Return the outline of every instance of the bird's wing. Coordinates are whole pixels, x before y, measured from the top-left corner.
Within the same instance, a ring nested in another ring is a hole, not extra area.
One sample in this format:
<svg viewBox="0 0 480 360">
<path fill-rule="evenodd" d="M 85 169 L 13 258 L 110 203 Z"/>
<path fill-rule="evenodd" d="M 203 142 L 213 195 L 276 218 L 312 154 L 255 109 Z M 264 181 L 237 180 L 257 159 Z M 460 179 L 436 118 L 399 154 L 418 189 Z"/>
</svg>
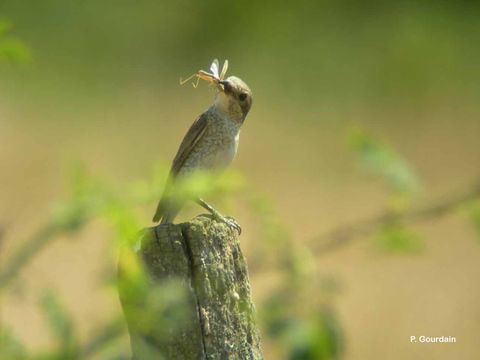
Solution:
<svg viewBox="0 0 480 360">
<path fill-rule="evenodd" d="M 172 216 L 174 217 L 176 213 L 179 209 L 173 209 L 174 206 L 170 198 L 170 194 L 175 177 L 176 177 L 195 146 L 205 133 L 208 121 L 208 117 L 206 113 L 204 113 L 198 117 L 192 125 L 183 139 L 175 157 L 173 161 L 169 177 L 163 194 L 158 205 L 153 221 L 158 222 L 163 218 L 162 222 L 166 219 L 170 221 Z"/>
<path fill-rule="evenodd" d="M 187 133 L 183 139 L 175 157 L 172 164 L 171 171 L 171 176 L 175 177 L 178 173 L 184 164 L 186 160 L 195 146 L 205 133 L 207 126 L 208 120 L 208 116 L 204 113 L 199 116 L 191 126 Z"/>
</svg>

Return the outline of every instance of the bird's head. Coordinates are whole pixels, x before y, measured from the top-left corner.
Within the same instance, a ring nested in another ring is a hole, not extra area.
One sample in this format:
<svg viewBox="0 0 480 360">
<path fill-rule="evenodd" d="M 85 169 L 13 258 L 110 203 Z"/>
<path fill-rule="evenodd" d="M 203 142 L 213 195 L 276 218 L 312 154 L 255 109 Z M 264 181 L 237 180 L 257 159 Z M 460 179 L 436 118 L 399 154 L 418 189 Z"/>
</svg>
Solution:
<svg viewBox="0 0 480 360">
<path fill-rule="evenodd" d="M 215 104 L 218 109 L 223 112 L 236 121 L 243 122 L 249 111 L 252 104 L 252 93 L 248 85 L 239 78 L 234 76 L 231 76 L 226 79 L 218 81 L 218 93 L 216 97 Z"/>
</svg>

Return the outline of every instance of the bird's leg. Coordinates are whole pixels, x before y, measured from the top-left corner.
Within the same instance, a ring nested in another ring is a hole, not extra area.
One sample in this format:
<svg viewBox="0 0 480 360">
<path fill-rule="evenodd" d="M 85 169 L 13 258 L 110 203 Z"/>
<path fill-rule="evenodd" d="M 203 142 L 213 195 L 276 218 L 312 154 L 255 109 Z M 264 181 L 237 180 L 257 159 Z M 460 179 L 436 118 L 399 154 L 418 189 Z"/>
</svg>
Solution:
<svg viewBox="0 0 480 360">
<path fill-rule="evenodd" d="M 196 201 L 197 203 L 211 213 L 212 216 L 217 220 L 223 222 L 233 229 L 237 230 L 237 231 L 240 236 L 241 232 L 241 228 L 239 224 L 232 218 L 230 217 L 226 217 L 222 215 L 209 204 L 199 197 Z"/>
</svg>

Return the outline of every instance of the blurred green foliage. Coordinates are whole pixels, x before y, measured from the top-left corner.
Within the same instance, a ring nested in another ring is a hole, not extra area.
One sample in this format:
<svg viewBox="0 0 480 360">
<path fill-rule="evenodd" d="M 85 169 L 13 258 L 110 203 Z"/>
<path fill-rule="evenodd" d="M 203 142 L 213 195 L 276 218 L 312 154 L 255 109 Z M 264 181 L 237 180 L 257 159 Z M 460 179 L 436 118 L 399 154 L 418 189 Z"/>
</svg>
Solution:
<svg viewBox="0 0 480 360">
<path fill-rule="evenodd" d="M 334 311 L 325 306 L 318 310 L 318 314 L 313 314 L 312 320 L 299 324 L 300 328 L 296 329 L 293 335 L 295 340 L 289 358 L 291 360 L 333 360 L 342 358 L 343 350 L 343 337 L 341 329 L 339 325 L 337 317 Z"/>
<path fill-rule="evenodd" d="M 54 291 L 48 291 L 43 296 L 41 300 L 41 307 L 43 311 L 46 322 L 55 341 L 55 352 L 41 356 L 46 359 L 71 359 L 75 358 L 76 350 L 77 346 L 75 337 L 74 328 L 70 315 L 63 306 L 56 295 Z"/>
<path fill-rule="evenodd" d="M 472 201 L 471 201 L 469 205 L 468 206 L 468 210 L 470 217 L 471 220 L 475 230 L 476 230 L 479 241 L 480 241 L 480 199 L 476 199 Z"/>
<path fill-rule="evenodd" d="M 292 273 L 292 269 L 286 268 L 284 272 L 286 277 L 278 288 L 272 292 L 262 305 L 259 312 L 261 326 L 263 327 L 266 338 L 275 342 L 276 346 L 282 350 L 283 358 L 295 360 L 330 360 L 342 358 L 345 348 L 343 331 L 333 307 L 332 295 L 336 293 L 335 287 L 323 286 L 331 281 L 318 277 L 312 269 L 301 277 Z M 290 282 L 292 274 L 296 280 Z"/>
<path fill-rule="evenodd" d="M 9 20 L 0 18 L 0 62 L 21 63 L 25 63 L 31 60 L 31 54 L 29 49 L 24 42 L 10 34 L 10 30 L 12 29 L 12 24 Z"/>
<path fill-rule="evenodd" d="M 148 178 L 119 188 L 93 176 L 82 166 L 77 164 L 73 167 L 69 196 L 62 202 L 56 204 L 46 225 L 21 247 L 0 273 L 0 290 L 5 292 L 21 271 L 41 249 L 60 235 L 78 232 L 94 219 L 103 219 L 112 228 L 112 247 L 125 249 L 120 266 L 124 275 L 121 281 L 114 281 L 113 285 L 121 291 L 127 303 L 131 300 L 126 316 L 132 317 L 143 332 L 155 334 L 156 339 L 167 335 L 166 330 L 180 327 L 185 320 L 181 310 L 184 297 L 175 282 L 145 296 L 146 303 L 135 304 L 138 295 L 147 289 L 147 279 L 142 266 L 135 255 L 136 244 L 142 224 L 147 223 L 149 217 L 143 208 L 159 198 L 167 172 L 165 168 L 156 168 Z M 261 260 L 253 258 L 253 272 L 270 267 L 281 269 L 282 280 L 259 307 L 260 324 L 268 341 L 273 342 L 286 359 L 340 359 L 346 346 L 342 330 L 332 306 L 332 297 L 336 292 L 336 285 L 327 280 L 318 278 L 314 257 L 310 250 L 293 241 L 268 199 L 247 187 L 251 210 L 255 215 L 266 241 L 258 250 Z M 127 350 L 114 346 L 125 331 L 124 325 L 117 318 L 106 324 L 99 324 L 98 329 L 88 341 L 80 341 L 75 333 L 75 326 L 67 310 L 63 308 L 55 292 L 49 291 L 42 297 L 41 305 L 55 343 L 49 350 L 28 353 L 7 328 L 1 327 L 0 357 L 7 359 L 89 359 L 101 354 L 114 357 Z M 352 139 L 352 146 L 367 169 L 384 180 L 389 191 L 410 195 L 417 183 L 405 160 L 390 147 L 364 132 L 356 130 Z M 378 226 L 376 238 L 381 249 L 399 252 L 415 252 L 424 248 L 419 236 L 404 223 L 386 218 L 386 222 Z M 207 173 L 198 176 L 182 185 L 181 197 L 201 192 L 214 196 L 220 193 L 222 197 L 245 187 L 244 181 L 236 174 L 226 176 L 214 183 Z M 469 208 L 474 223 L 478 226 L 478 203 L 472 202 Z M 161 357 L 149 344 L 144 343 L 144 351 L 154 357 Z M 402 214 L 407 208 L 395 208 L 396 214 Z M 105 285 L 112 285 L 111 278 L 105 278 Z"/>
<path fill-rule="evenodd" d="M 359 128 L 353 128 L 349 134 L 349 141 L 352 148 L 358 156 L 362 166 L 373 175 L 383 178 L 389 192 L 404 195 L 409 195 L 418 189 L 418 180 L 407 161 L 390 146 L 369 134 L 365 131 Z"/>
<path fill-rule="evenodd" d="M 143 268 L 135 254 L 136 244 L 142 224 L 147 222 L 147 217 L 136 211 L 143 205 L 159 198 L 162 180 L 167 173 L 163 170 L 156 170 L 149 179 L 118 189 L 91 175 L 81 166 L 75 165 L 72 172 L 70 193 L 66 200 L 54 206 L 52 214 L 44 229 L 30 239 L 5 266 L 0 274 L 0 288 L 4 293 L 10 289 L 7 285 L 14 283 L 21 271 L 41 249 L 62 234 L 70 234 L 80 231 L 93 219 L 105 219 L 112 229 L 112 246 L 122 253 L 119 268 L 123 276 L 112 283 L 121 292 L 126 316 L 132 319 L 140 331 L 158 340 L 171 335 L 172 329 L 180 329 L 186 320 L 182 310 L 185 297 L 175 280 L 153 292 Z M 321 355 L 321 359 L 335 359 L 340 347 L 339 332 L 333 313 L 319 312 L 317 304 L 310 304 L 306 312 L 307 284 L 311 284 L 314 269 L 313 260 L 308 250 L 293 243 L 283 228 L 279 228 L 274 212 L 266 200 L 258 200 L 255 205 L 264 208 L 258 214 L 261 224 L 267 224 L 271 247 L 277 247 L 276 256 L 287 280 L 260 308 L 268 336 L 272 341 L 285 344 L 281 346 L 290 359 L 313 359 Z M 2 329 L 0 357 L 4 359 L 86 359 L 102 354 L 114 354 L 113 346 L 126 329 L 115 320 L 110 323 L 98 325 L 98 330 L 85 342 L 78 339 L 71 316 L 61 303 L 55 291 L 47 291 L 39 302 L 55 343 L 48 350 L 26 352 L 19 341 L 14 338 L 6 327 Z M 214 194 L 218 191 L 223 195 L 239 189 L 240 180 L 237 175 L 223 177 L 217 182 L 205 181 L 205 174 L 200 174 L 197 181 L 191 182 L 194 190 Z M 154 358 L 162 357 L 147 343 L 143 343 L 142 352 Z M 191 195 L 192 188 L 187 187 L 188 181 L 182 191 Z M 112 284 L 111 278 L 105 278 L 105 285 Z M 143 299 L 141 304 L 137 303 L 138 299 Z M 303 309 L 299 313 L 294 309 Z"/>
<path fill-rule="evenodd" d="M 165 88 L 177 82 L 179 74 L 189 74 L 198 69 L 199 64 L 208 65 L 213 57 L 230 59 L 235 74 L 241 74 L 258 94 L 276 100 L 327 107 L 337 102 L 344 104 L 370 104 L 378 108 L 396 103 L 419 106 L 448 98 L 475 103 L 479 97 L 480 72 L 476 60 L 480 55 L 479 3 L 470 1 L 407 1 L 397 2 L 373 0 L 360 2 L 351 0 L 331 1 L 302 0 L 294 4 L 286 1 L 244 1 L 235 3 L 213 0 L 202 2 L 187 0 L 181 3 L 164 1 L 112 1 L 2 0 L 0 11 L 13 19 L 18 26 L 20 35 L 34 48 L 39 71 L 27 74 L 18 72 L 10 74 L 3 81 L 22 93 L 42 88 L 41 96 L 87 97 L 90 102 L 118 95 L 127 84 L 142 83 Z M 14 85 L 20 78 L 25 82 L 21 89 Z"/>
<path fill-rule="evenodd" d="M 422 250 L 424 246 L 422 239 L 418 234 L 403 224 L 393 223 L 383 225 L 377 235 L 378 244 L 380 249 L 393 252 L 407 253 L 418 252 Z"/>
<path fill-rule="evenodd" d="M 272 104 L 283 109 L 289 102 L 308 110 L 303 118 L 320 121 L 317 112 L 308 109 L 327 108 L 337 101 L 344 106 L 359 104 L 377 109 L 387 104 L 418 105 L 442 104 L 446 97 L 451 104 L 467 102 L 478 105 L 480 90 L 480 68 L 477 63 L 480 56 L 480 4 L 472 1 L 329 1 L 300 0 L 294 4 L 286 1 L 247 1 L 232 3 L 218 0 L 173 2 L 141 0 L 135 1 L 2 0 L 0 11 L 14 21 L 0 19 L 0 61 L 4 63 L 26 63 L 35 52 L 35 72 L 21 67 L 2 70 L 1 88 L 16 101 L 43 102 L 47 96 L 61 107 L 60 95 L 71 101 L 84 97 L 90 103 L 115 97 L 132 83 L 165 89 L 176 83 L 180 74 L 188 74 L 209 63 L 213 57 L 228 58 L 234 66 L 233 73 L 242 75 L 261 97 L 273 99 Z M 268 199 L 254 195 L 250 197 L 250 208 L 257 218 L 262 232 L 254 264 L 279 266 L 285 279 L 258 309 L 266 337 L 277 344 L 290 359 L 339 359 L 345 346 L 340 325 L 327 296 L 320 296 L 319 303 L 312 301 L 308 285 L 314 272 L 314 258 L 309 250 L 295 245 Z M 4 266 L 0 274 L 0 292 L 6 293 L 25 267 L 41 249 L 60 236 L 80 231 L 95 218 L 111 225 L 113 248 L 123 245 L 132 247 L 140 229 L 149 219 L 143 207 L 158 201 L 168 169 L 156 168 L 150 178 L 123 187 L 115 186 L 90 174 L 80 165 L 73 170 L 71 191 L 67 199 L 54 205 L 47 223 L 33 235 Z M 125 330 L 117 319 L 107 324 L 99 324 L 99 328 L 85 344 L 77 340 L 74 322 L 54 292 L 48 292 L 40 302 L 56 344 L 44 352 L 27 352 L 7 327 L 0 326 L 0 359 L 48 359 L 91 358 L 109 348 Z M 420 183 L 408 162 L 394 148 L 357 127 L 350 134 L 350 145 L 367 172 L 384 181 L 388 195 L 387 212 L 406 213 Z M 133 314 L 148 332 L 152 326 L 151 318 L 157 316 L 170 325 L 182 317 L 177 312 L 182 297 L 174 283 L 163 291 L 153 294 L 143 312 Z M 409 252 L 422 250 L 421 239 L 406 223 L 388 222 L 377 229 L 376 237 L 381 248 L 391 251 Z M 210 174 L 200 174 L 182 184 L 181 197 L 200 192 L 221 197 L 244 186 L 242 178 L 234 174 L 212 187 Z M 141 268 L 131 256 L 124 265 L 129 275 L 124 283 L 114 283 L 132 293 L 142 291 L 145 279 Z M 480 233 L 480 206 L 477 201 L 468 209 L 471 219 Z M 113 351 L 102 358 L 123 358 Z M 398 120 L 386 117 L 383 122 Z"/>
<path fill-rule="evenodd" d="M 263 240 L 256 245 L 256 250 L 249 260 L 249 267 L 255 269 L 263 267 L 267 267 L 273 263 L 280 263 L 285 264 L 289 263 L 292 255 L 291 251 L 293 247 L 291 237 L 288 230 L 279 217 L 271 200 L 267 198 L 264 194 L 259 194 L 255 189 L 250 186 L 242 193 L 248 201 L 249 210 L 255 215 L 255 220 L 258 231 L 258 236 Z"/>
<path fill-rule="evenodd" d="M 418 192 L 420 182 L 407 160 L 400 155 L 395 149 L 359 127 L 350 129 L 349 136 L 349 142 L 352 149 L 358 157 L 359 162 L 365 170 L 372 175 L 381 179 L 385 183 L 388 195 L 386 207 L 386 217 L 384 222 L 378 224 L 377 243 L 381 249 L 396 252 L 415 252 L 421 250 L 423 246 L 420 236 L 407 226 L 399 221 L 398 217 L 407 212 L 410 208 L 413 196 Z"/>
<path fill-rule="evenodd" d="M 26 351 L 20 341 L 14 337 L 11 331 L 7 328 L 3 326 L 0 326 L 0 358 L 7 360 L 19 360 L 26 359 Z"/>
</svg>

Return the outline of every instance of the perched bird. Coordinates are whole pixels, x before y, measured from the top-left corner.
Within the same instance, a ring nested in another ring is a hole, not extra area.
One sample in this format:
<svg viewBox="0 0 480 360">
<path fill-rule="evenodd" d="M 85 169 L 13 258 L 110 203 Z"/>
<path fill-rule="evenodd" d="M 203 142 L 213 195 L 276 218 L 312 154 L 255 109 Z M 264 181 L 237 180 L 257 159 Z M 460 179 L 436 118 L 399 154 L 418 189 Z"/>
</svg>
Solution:
<svg viewBox="0 0 480 360">
<path fill-rule="evenodd" d="M 216 59 L 211 67 L 212 73 L 200 71 L 196 74 L 197 77 L 214 83 L 217 91 L 213 104 L 202 114 L 193 123 L 183 139 L 172 164 L 168 181 L 163 195 L 159 203 L 153 219 L 154 222 L 171 223 L 184 205 L 175 198 L 175 187 L 178 180 L 199 170 L 206 171 L 220 171 L 226 168 L 234 158 L 238 149 L 240 129 L 252 105 L 252 93 L 248 86 L 238 77 L 233 76 L 223 79 L 228 63 L 226 61 L 221 75 L 218 74 L 218 62 Z M 240 232 L 241 228 L 234 220 L 223 216 L 198 196 L 195 201 L 210 212 L 215 218 L 224 222 Z"/>
</svg>

